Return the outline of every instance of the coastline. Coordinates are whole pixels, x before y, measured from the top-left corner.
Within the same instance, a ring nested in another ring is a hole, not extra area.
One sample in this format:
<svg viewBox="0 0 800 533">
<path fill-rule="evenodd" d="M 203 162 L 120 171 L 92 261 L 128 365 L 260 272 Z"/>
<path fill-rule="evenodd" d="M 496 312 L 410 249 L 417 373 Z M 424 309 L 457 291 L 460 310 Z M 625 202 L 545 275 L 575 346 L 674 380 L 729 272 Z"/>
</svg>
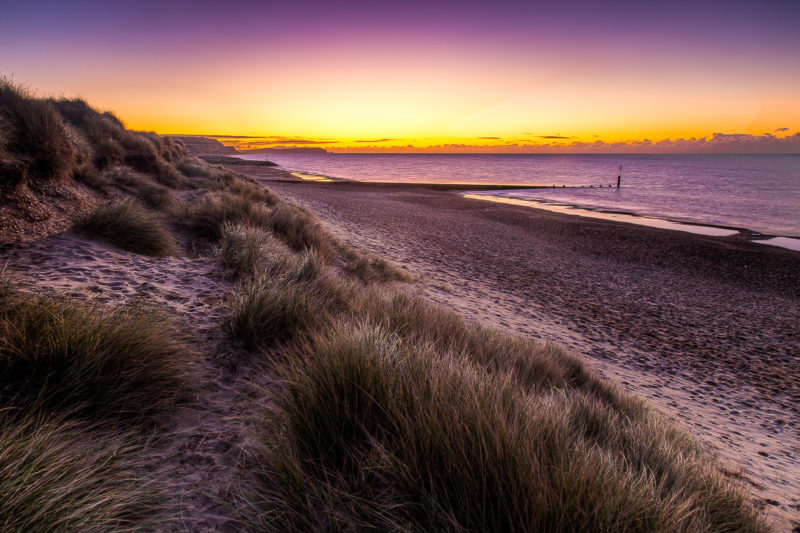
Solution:
<svg viewBox="0 0 800 533">
<path fill-rule="evenodd" d="M 706 223 L 682 219 L 661 217 L 640 213 L 591 207 L 575 204 L 569 204 L 558 202 L 550 202 L 543 200 L 528 200 L 505 196 L 485 194 L 464 194 L 468 198 L 523 206 L 576 216 L 595 218 L 639 225 L 668 230 L 681 231 L 702 235 L 720 237 L 740 236 L 753 243 L 776 246 L 795 251 L 800 251 L 800 237 L 764 233 L 741 227 Z"/>
<path fill-rule="evenodd" d="M 522 191 L 560 189 L 581 189 L 586 187 L 578 186 L 556 187 L 552 185 L 467 182 L 383 181 L 364 181 L 333 176 L 312 172 L 286 169 L 278 165 L 264 169 L 261 161 L 252 160 L 253 165 L 237 164 L 236 168 L 252 176 L 271 181 L 304 182 L 322 182 L 340 187 L 352 187 L 367 186 L 385 189 L 415 188 L 444 191 L 460 191 L 466 195 L 474 192 L 473 199 L 516 204 L 532 208 L 549 210 L 570 215 L 604 219 L 665 229 L 683 231 L 711 236 L 732 236 L 760 244 L 779 247 L 800 252 L 800 235 L 794 235 L 762 231 L 742 226 L 721 224 L 633 211 L 607 208 L 539 199 L 527 199 L 510 196 L 515 190 Z"/>
<path fill-rule="evenodd" d="M 753 244 L 726 237 L 696 236 L 469 199 L 462 195 L 472 184 L 370 186 L 230 159 L 196 157 L 172 138 L 131 130 L 81 100 L 44 100 L 6 82 L 3 88 L 16 114 L 2 167 L 11 179 L 2 197 L 0 301 L 5 372 L 2 381 L 5 475 L 0 505 L 11 529 L 28 530 L 43 521 L 91 531 L 111 527 L 207 530 L 340 528 L 506 530 L 528 523 L 533 530 L 739 530 L 757 533 L 797 527 L 796 449 L 799 378 L 797 374 L 797 254 L 758 251 Z M 261 181 L 240 173 L 241 167 L 259 168 Z M 59 148 L 56 158 L 42 158 L 42 146 Z"/>
<path fill-rule="evenodd" d="M 292 178 L 274 168 L 269 176 L 252 174 L 281 195 L 316 213 L 338 237 L 393 260 L 418 273 L 420 290 L 429 297 L 475 319 L 537 338 L 558 342 L 583 357 L 592 368 L 627 389 L 641 395 L 718 452 L 734 477 L 742 477 L 781 531 L 800 521 L 800 464 L 800 432 L 798 343 L 791 326 L 800 318 L 800 287 L 795 274 L 800 267 L 800 254 L 777 247 L 759 246 L 740 236 L 710 237 L 463 198 L 458 189 L 440 190 L 418 184 L 383 186 L 356 182 L 316 184 Z"/>
</svg>

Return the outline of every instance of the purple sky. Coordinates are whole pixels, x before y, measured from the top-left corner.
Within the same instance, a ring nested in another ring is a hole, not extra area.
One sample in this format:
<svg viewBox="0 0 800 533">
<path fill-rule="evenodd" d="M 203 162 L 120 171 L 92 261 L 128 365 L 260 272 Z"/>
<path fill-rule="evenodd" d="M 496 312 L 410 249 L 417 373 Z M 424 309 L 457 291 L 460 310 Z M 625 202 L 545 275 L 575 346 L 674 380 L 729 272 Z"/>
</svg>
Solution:
<svg viewBox="0 0 800 533">
<path fill-rule="evenodd" d="M 435 2 L 147 2 L 5 2 L 0 19 L 0 73 L 48 94 L 83 95 L 93 104 L 115 110 L 131 126 L 165 132 L 300 136 L 354 143 L 356 139 L 399 139 L 419 146 L 459 140 L 485 145 L 491 136 L 507 142 L 526 132 L 587 142 L 619 142 L 704 137 L 717 133 L 757 135 L 800 130 L 800 2 Z"/>
</svg>

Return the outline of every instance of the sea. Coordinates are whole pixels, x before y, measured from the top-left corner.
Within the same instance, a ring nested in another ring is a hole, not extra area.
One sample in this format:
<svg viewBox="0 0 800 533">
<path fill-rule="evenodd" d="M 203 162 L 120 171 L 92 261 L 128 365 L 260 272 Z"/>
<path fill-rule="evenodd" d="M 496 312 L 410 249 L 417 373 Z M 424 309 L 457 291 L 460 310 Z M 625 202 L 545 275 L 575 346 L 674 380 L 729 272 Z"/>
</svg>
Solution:
<svg viewBox="0 0 800 533">
<path fill-rule="evenodd" d="M 744 229 L 769 236 L 800 237 L 800 154 L 758 155 L 620 155 L 460 154 L 285 154 L 269 153 L 268 159 L 289 170 L 327 177 L 366 181 L 460 183 L 520 185 L 543 185 L 543 189 L 514 189 L 479 193 L 518 202 L 614 213 L 622 213 L 665 220 Z M 264 155 L 247 155 L 246 158 L 263 159 Z"/>
</svg>

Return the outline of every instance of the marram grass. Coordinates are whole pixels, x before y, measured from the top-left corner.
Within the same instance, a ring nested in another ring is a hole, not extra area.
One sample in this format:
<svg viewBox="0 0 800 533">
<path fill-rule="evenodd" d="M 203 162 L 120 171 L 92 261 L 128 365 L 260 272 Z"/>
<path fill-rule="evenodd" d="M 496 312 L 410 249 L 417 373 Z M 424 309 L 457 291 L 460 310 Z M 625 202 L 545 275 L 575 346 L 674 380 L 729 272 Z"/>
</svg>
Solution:
<svg viewBox="0 0 800 533">
<path fill-rule="evenodd" d="M 112 531 L 136 531 L 153 526 L 152 519 L 166 495 L 160 483 L 136 473 L 139 465 L 147 461 L 145 447 L 140 437 L 122 433 L 117 434 L 102 426 L 87 426 L 55 418 L 29 417 L 23 420 L 0 415 L 0 531 L 78 531 L 90 533 Z"/>
<path fill-rule="evenodd" d="M 264 446 L 248 466 L 255 474 L 247 490 L 246 512 L 256 528 L 316 530 L 321 529 L 378 529 L 428 531 L 766 531 L 765 526 L 744 496 L 723 479 L 694 441 L 645 409 L 631 418 L 581 386 L 546 386 L 533 393 L 525 391 L 508 371 L 498 368 L 488 371 L 459 354 L 440 350 L 433 343 L 411 339 L 368 321 L 334 321 L 325 332 L 316 334 L 297 355 L 285 352 L 280 368 L 285 384 L 277 399 L 279 409 L 267 408 L 254 427 Z"/>
<path fill-rule="evenodd" d="M 175 253 L 177 246 L 175 239 L 171 234 L 166 226 L 157 215 L 129 200 L 102 206 L 77 221 L 74 227 L 77 231 L 110 243 L 125 250 L 140 254 L 154 256 L 166 256 Z M 161 199 L 156 202 L 161 203 Z"/>
<path fill-rule="evenodd" d="M 158 313 L 149 309 L 132 307 L 110 310 L 97 306 L 59 297 L 26 294 L 7 287 L 0 296 L 0 404 L 8 413 L 53 412 L 95 420 L 136 420 L 155 419 L 171 411 L 175 405 L 188 399 L 195 374 L 194 351 L 183 335 Z"/>
</svg>

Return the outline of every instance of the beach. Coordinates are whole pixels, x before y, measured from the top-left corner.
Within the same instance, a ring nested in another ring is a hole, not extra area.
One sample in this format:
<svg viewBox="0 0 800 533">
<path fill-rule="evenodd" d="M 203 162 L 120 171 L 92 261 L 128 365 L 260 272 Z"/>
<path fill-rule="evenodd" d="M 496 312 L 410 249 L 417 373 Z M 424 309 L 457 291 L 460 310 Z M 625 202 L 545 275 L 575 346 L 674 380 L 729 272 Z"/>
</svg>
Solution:
<svg viewBox="0 0 800 533">
<path fill-rule="evenodd" d="M 707 3 L 618 3 L 446 2 L 233 2 L 222 3 L 24 4 L 0 16 L 0 21 L 0 195 L 0 531 L 161 532 L 365 531 L 673 533 L 800 533 L 800 31 L 800 2 L 726 2 L 724 11 Z"/>
<path fill-rule="evenodd" d="M 467 375 L 477 385 L 499 376 L 530 389 L 519 397 L 538 419 L 513 453 L 523 462 L 563 449 L 567 463 L 522 476 L 498 501 L 501 504 L 532 501 L 520 495 L 545 483 L 580 484 L 598 479 L 592 469 L 580 481 L 575 466 L 598 460 L 605 465 L 610 443 L 633 446 L 590 496 L 601 507 L 629 494 L 625 479 L 667 490 L 647 500 L 645 513 L 675 504 L 674 497 L 694 507 L 678 517 L 685 530 L 704 529 L 704 506 L 724 506 L 722 519 L 747 527 L 750 498 L 763 511 L 770 531 L 795 531 L 797 527 L 797 252 L 751 243 L 746 236 L 712 237 L 564 214 L 468 197 L 474 185 L 310 181 L 305 175 L 267 166 L 237 165 L 270 189 L 192 157 L 180 167 L 200 175 L 174 191 L 124 169 L 107 171 L 98 186 L 120 187 L 123 196 L 164 191 L 158 212 L 124 199 L 96 208 L 69 231 L 68 217 L 42 220 L 44 238 L 13 239 L 0 245 L 0 256 L 10 280 L 5 297 L 27 310 L 51 303 L 46 316 L 67 316 L 65 335 L 79 335 L 86 322 L 137 319 L 137 308 L 167 329 L 134 323 L 133 338 L 169 348 L 171 336 L 186 344 L 184 366 L 159 375 L 181 379 L 140 396 L 148 404 L 186 384 L 191 393 L 161 413 L 161 425 L 142 444 L 130 438 L 133 483 L 146 489 L 154 478 L 159 482 L 149 493 L 129 493 L 132 504 L 157 495 L 160 504 L 145 509 L 131 520 L 154 520 L 164 525 L 156 530 L 239 530 L 274 525 L 272 509 L 301 514 L 294 501 L 274 492 L 282 478 L 261 468 L 290 447 L 280 403 L 291 386 L 281 362 L 301 360 L 303 373 L 314 360 L 300 358 L 317 341 L 320 321 L 347 346 L 369 323 L 356 314 L 384 321 L 370 333 L 404 352 L 395 354 L 403 366 L 435 347 L 448 364 L 439 368 L 464 376 L 461 388 L 434 388 L 432 394 L 388 394 L 385 406 L 416 413 L 421 407 L 438 411 L 455 431 L 493 421 L 498 397 L 467 388 Z M 475 441 L 445 437 L 443 447 L 478 451 L 478 457 L 455 454 L 469 475 L 476 466 L 500 464 L 484 447 L 469 448 Z M 420 449 L 432 475 L 414 478 L 439 481 L 442 461 L 424 449 L 389 435 L 381 446 L 395 446 L 395 454 Z M 417 418 L 396 413 L 381 420 L 408 424 L 399 434 L 412 438 L 430 434 Z M 717 462 L 650 409 L 641 409 L 641 399 L 699 438 Z M 412 378 L 404 371 L 392 375 L 410 385 L 438 382 L 445 371 L 418 373 Z M 24 336 L 36 347 L 60 338 L 39 324 Z M 481 498 L 483 478 L 464 492 L 461 517 Z M 563 401 L 582 409 L 564 416 L 570 425 L 552 425 Z M 6 331 L 29 331 L 14 325 L 25 313 L 6 313 Z M 342 404 L 337 390 L 317 405 L 324 410 Z M 515 525 L 527 519 L 499 510 L 486 517 L 512 520 Z M 485 411 L 450 424 L 466 405 Z M 242 253 L 237 237 L 248 237 L 256 257 Z M 604 443 L 584 433 L 598 421 Z M 122 221 L 121 235 L 94 234 Z M 253 317 L 274 309 L 283 322 Z M 371 358 L 382 352 L 379 345 L 356 352 Z M 123 345 L 123 362 L 142 360 Z M 455 404 L 447 406 L 447 391 L 461 390 Z M 115 330 L 104 324 L 88 327 L 106 335 Z M 566 430 L 554 445 L 550 426 Z M 635 512 L 637 501 L 626 500 L 622 513 Z M 319 440 L 325 450 L 340 431 Z M 376 506 L 388 505 L 384 493 L 373 497 Z M 617 518 L 598 529 L 618 531 Z M 131 370 L 111 371 L 125 383 Z M 323 425 L 309 426 L 309 435 L 320 435 Z M 496 481 L 505 487 L 509 477 L 502 471 Z M 377 389 L 374 383 L 359 384 L 360 391 Z M 30 448 L 23 435 L 13 445 Z M 309 491 L 326 485 L 310 479 Z M 402 507 L 414 496 L 396 498 Z M 99 220 L 94 231 L 85 220 Z"/>
<path fill-rule="evenodd" d="M 380 254 L 408 268 L 416 276 L 418 291 L 468 317 L 538 339 L 557 342 L 583 358 L 591 368 L 631 392 L 638 393 L 717 452 L 731 476 L 743 479 L 780 530 L 791 530 L 800 518 L 800 445 L 800 371 L 800 339 L 795 332 L 800 314 L 800 253 L 750 242 L 740 237 L 713 237 L 549 212 L 532 208 L 464 198 L 459 190 L 436 190 L 421 185 L 381 187 L 356 183 L 324 184 L 286 181 L 289 176 L 275 168 L 251 173 L 280 195 L 314 212 L 339 239 Z"/>
</svg>

